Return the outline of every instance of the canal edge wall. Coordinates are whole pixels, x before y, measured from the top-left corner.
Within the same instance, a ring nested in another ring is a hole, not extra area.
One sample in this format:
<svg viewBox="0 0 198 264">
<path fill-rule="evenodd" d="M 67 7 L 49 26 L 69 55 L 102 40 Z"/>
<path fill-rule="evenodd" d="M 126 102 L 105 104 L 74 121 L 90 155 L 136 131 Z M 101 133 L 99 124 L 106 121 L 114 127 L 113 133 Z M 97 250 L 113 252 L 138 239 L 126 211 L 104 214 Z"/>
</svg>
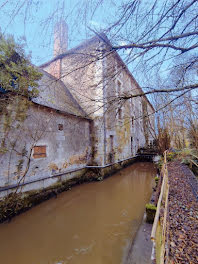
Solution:
<svg viewBox="0 0 198 264">
<path fill-rule="evenodd" d="M 103 167 L 95 166 L 89 166 L 85 167 L 72 171 L 62 174 L 53 175 L 52 177 L 48 177 L 40 179 L 36 181 L 22 183 L 20 186 L 8 186 L 0 189 L 0 223 L 4 222 L 11 219 L 15 216 L 19 214 L 28 210 L 34 206 L 40 203 L 53 197 L 56 197 L 59 193 L 70 190 L 74 186 L 88 182 L 96 181 L 100 181 L 110 176 L 121 169 L 130 165 L 138 161 L 143 160 L 138 156 L 137 156 L 111 164 L 109 164 Z"/>
</svg>

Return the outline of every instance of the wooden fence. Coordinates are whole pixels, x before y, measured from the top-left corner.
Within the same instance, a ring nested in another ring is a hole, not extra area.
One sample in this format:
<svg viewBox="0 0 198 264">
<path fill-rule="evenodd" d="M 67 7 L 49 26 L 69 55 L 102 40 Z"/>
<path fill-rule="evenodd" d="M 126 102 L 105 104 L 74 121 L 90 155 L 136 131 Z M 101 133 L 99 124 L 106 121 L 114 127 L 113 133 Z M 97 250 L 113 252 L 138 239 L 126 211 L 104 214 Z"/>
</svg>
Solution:
<svg viewBox="0 0 198 264">
<path fill-rule="evenodd" d="M 154 221 L 151 234 L 151 239 L 153 243 L 152 255 L 151 258 L 153 263 L 160 264 L 168 263 L 168 257 L 167 236 L 167 221 L 168 205 L 169 185 L 168 180 L 167 159 L 167 151 L 165 151 L 164 154 L 164 161 L 161 172 L 161 175 L 163 178 L 160 195 L 158 200 L 157 207 L 157 208 Z M 165 254 L 166 256 L 166 262 L 165 259 Z"/>
<path fill-rule="evenodd" d="M 193 163 L 197 168 L 198 166 L 198 164 L 192 159 L 190 159 L 190 168 L 192 168 Z M 191 153 L 191 156 L 197 160 L 198 160 L 198 157 L 195 155 Z"/>
</svg>

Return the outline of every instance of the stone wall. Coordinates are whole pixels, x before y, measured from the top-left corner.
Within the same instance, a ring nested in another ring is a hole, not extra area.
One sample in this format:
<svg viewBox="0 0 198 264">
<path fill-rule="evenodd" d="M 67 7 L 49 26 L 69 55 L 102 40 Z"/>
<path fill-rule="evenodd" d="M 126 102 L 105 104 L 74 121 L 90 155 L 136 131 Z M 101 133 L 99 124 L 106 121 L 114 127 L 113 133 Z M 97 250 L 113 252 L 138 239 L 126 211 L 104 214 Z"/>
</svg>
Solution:
<svg viewBox="0 0 198 264">
<path fill-rule="evenodd" d="M 1 125 L 1 139 L 5 136 L 5 144 L 6 148 L 5 152 L 0 154 L 0 187 L 3 187 L 25 182 L 39 180 L 33 188 L 38 189 L 42 184 L 40 179 L 73 170 L 85 167 L 90 161 L 91 157 L 90 120 L 65 113 L 61 112 L 61 113 L 51 108 L 31 103 L 27 112 L 27 118 L 22 122 L 14 122 L 10 128 L 9 133 L 5 133 Z M 49 178 L 45 187 L 57 181 L 56 177 L 52 179 Z M 1 115 L 1 124 L 4 122 L 4 117 Z"/>
<path fill-rule="evenodd" d="M 140 147 L 144 147 L 146 142 L 145 135 L 143 120 L 143 114 L 142 105 L 143 97 L 135 97 L 131 99 L 125 100 L 120 99 L 120 97 L 130 95 L 135 95 L 143 92 L 142 91 L 131 74 L 121 60 L 117 53 L 114 53 L 106 58 L 104 63 L 105 71 L 104 77 L 107 81 L 104 90 L 106 94 L 107 107 L 105 112 L 106 122 L 106 149 L 107 163 L 114 162 L 134 156 Z M 145 101 L 147 105 L 149 101 Z M 111 74 L 113 70 L 114 74 Z M 110 79 L 109 76 L 113 76 Z"/>
<path fill-rule="evenodd" d="M 144 101 L 149 112 L 152 107 L 146 97 L 137 97 L 127 100 L 120 100 L 120 96 L 129 95 L 135 95 L 143 92 L 117 53 L 110 51 L 108 43 L 101 40 L 96 37 L 83 44 L 67 52 L 61 56 L 58 60 L 54 60 L 44 66 L 45 70 L 52 74 L 58 69 L 57 63 L 60 59 L 61 66 L 60 77 L 63 82 L 68 88 L 76 100 L 82 107 L 89 117 L 93 119 L 93 123 L 91 135 L 93 146 L 93 161 L 95 165 L 101 166 L 134 156 L 139 148 L 143 147 L 151 141 L 152 137 L 148 125 L 154 128 L 153 121 L 149 124 L 148 120 L 144 118 L 143 105 Z"/>
<path fill-rule="evenodd" d="M 59 78 L 66 86 L 79 104 L 88 115 L 89 117 L 93 118 L 98 115 L 103 116 L 103 109 L 99 107 L 103 106 L 103 88 L 102 67 L 101 52 L 97 50 L 99 50 L 101 45 L 99 39 L 94 39 L 87 44 L 88 45 L 83 45 L 77 48 L 67 52 L 66 54 L 59 59 L 46 64 L 42 68 L 49 73 L 56 77 L 58 76 L 56 72 L 59 72 Z"/>
</svg>

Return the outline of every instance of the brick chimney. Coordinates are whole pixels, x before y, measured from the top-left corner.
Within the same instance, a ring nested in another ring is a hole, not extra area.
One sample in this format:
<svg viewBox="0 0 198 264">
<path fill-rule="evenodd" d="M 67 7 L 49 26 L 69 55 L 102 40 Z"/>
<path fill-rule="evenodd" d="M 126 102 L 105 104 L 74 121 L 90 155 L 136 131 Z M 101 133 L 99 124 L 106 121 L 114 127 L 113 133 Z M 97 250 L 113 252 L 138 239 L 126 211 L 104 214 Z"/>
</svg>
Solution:
<svg viewBox="0 0 198 264">
<path fill-rule="evenodd" d="M 65 21 L 64 20 L 60 20 L 62 21 L 56 23 L 54 29 L 54 48 L 53 53 L 54 57 L 55 57 L 66 52 L 68 47 L 68 27 Z"/>
</svg>

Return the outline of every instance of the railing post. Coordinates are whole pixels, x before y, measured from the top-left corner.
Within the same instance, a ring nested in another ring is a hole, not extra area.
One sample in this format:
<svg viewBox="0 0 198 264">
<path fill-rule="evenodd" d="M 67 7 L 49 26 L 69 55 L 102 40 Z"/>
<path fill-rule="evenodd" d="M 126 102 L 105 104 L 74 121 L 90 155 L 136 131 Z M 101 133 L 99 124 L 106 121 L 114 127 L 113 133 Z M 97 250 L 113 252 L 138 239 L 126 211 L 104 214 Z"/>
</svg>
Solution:
<svg viewBox="0 0 198 264">
<path fill-rule="evenodd" d="M 152 254 L 151 258 L 154 264 L 155 263 L 164 264 L 165 247 L 166 239 L 167 221 L 168 201 L 169 187 L 168 182 L 168 178 L 167 159 L 167 151 L 165 151 L 164 154 L 164 162 L 162 168 L 162 172 L 163 180 L 161 188 L 161 190 L 157 205 L 157 208 L 153 225 L 151 235 L 151 240 L 153 241 L 153 245 Z M 157 239 L 160 239 L 161 248 L 156 248 L 156 233 L 157 227 L 159 224 L 162 229 L 162 237 Z M 160 212 L 161 208 L 162 200 L 165 200 L 164 212 L 163 223 L 164 224 L 160 223 Z M 159 250 L 159 260 L 157 263 L 156 256 L 156 251 Z"/>
<path fill-rule="evenodd" d="M 167 161 L 167 156 L 166 155 L 167 151 L 165 151 L 164 154 L 164 162 L 166 165 Z"/>
</svg>

